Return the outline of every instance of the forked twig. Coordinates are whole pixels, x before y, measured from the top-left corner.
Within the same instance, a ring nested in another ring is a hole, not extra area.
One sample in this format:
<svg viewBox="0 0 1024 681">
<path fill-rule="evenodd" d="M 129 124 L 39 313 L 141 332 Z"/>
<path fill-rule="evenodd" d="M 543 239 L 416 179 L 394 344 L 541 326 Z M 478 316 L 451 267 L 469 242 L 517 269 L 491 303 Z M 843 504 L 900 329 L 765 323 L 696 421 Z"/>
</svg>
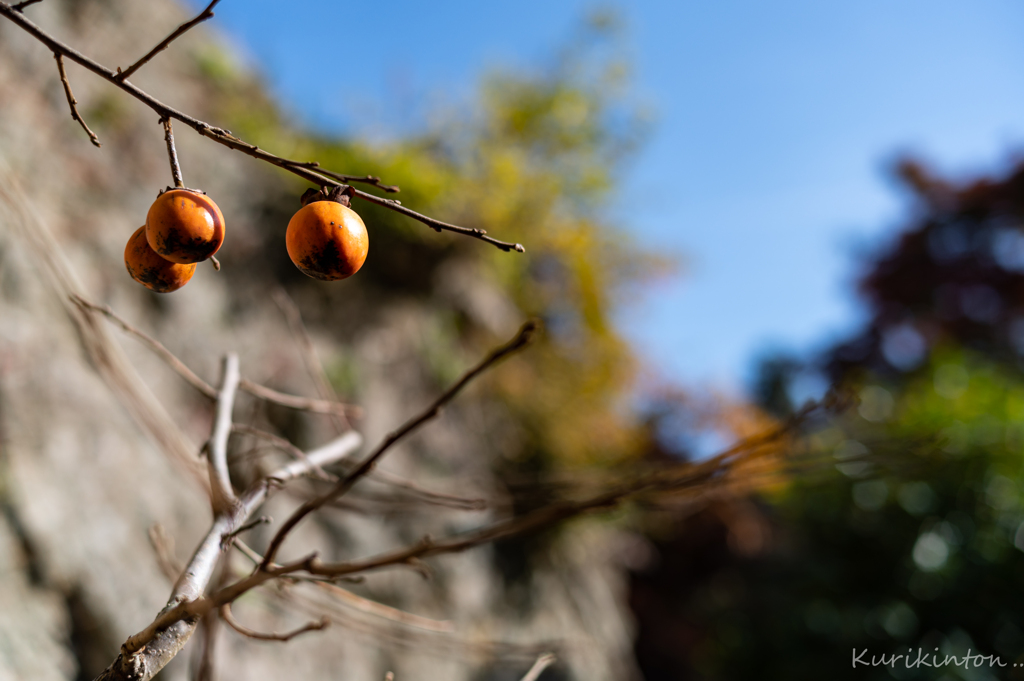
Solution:
<svg viewBox="0 0 1024 681">
<path fill-rule="evenodd" d="M 89 137 L 93 145 L 101 148 L 101 144 L 93 131 L 87 125 L 77 109 L 77 101 L 72 92 L 69 80 L 67 76 L 62 56 L 59 52 L 55 52 L 54 55 L 57 65 L 61 82 L 71 111 L 71 116 L 73 120 L 77 121 Z"/>
<path fill-rule="evenodd" d="M 202 595 L 208 586 L 223 550 L 224 539 L 240 528 L 278 485 L 307 473 L 312 469 L 303 462 L 294 462 L 273 474 L 273 484 L 270 478 L 262 480 L 249 489 L 229 508 L 217 511 L 210 529 L 197 548 L 191 559 L 174 586 L 168 604 L 159 616 L 146 628 L 126 640 L 117 659 L 98 677 L 98 681 L 118 681 L 140 678 L 146 673 L 145 678 L 149 678 L 169 662 L 191 637 L 199 620 L 215 608 Z M 357 433 L 350 432 L 306 456 L 322 466 L 347 455 L 362 442 Z M 217 607 L 229 601 L 218 602 Z"/>
<path fill-rule="evenodd" d="M 70 299 L 80 307 L 88 311 L 99 312 L 122 329 L 142 342 L 195 389 L 212 400 L 217 400 L 218 390 L 199 377 L 159 341 L 132 325 L 114 311 L 110 307 L 94 303 L 77 294 L 71 294 Z M 361 409 L 355 406 L 286 394 L 242 378 L 239 382 L 239 388 L 258 398 L 291 408 L 323 414 L 344 413 L 354 417 L 361 415 Z"/>
<path fill-rule="evenodd" d="M 262 524 L 268 524 L 272 522 L 271 518 L 267 516 L 261 516 L 242 525 L 236 529 L 224 535 L 222 539 L 222 547 L 228 548 L 239 535 Z"/>
<path fill-rule="evenodd" d="M 177 605 L 170 604 L 146 629 L 128 639 L 122 649 L 122 657 L 137 652 L 150 641 L 186 621 L 192 621 L 271 580 L 312 575 L 336 578 L 392 565 L 410 565 L 427 556 L 456 552 L 498 540 L 529 533 L 593 510 L 612 508 L 640 494 L 707 485 L 727 484 L 727 474 L 739 463 L 756 459 L 778 449 L 772 445 L 787 436 L 800 420 L 793 419 L 782 428 L 749 438 L 717 456 L 697 464 L 685 463 L 619 483 L 595 495 L 576 501 L 558 501 L 522 516 L 498 521 L 490 525 L 435 541 L 428 537 L 407 548 L 349 563 L 321 564 L 315 553 L 287 564 L 275 565 L 265 557 L 252 574 L 207 596 L 180 600 Z M 805 418 L 811 411 L 804 411 L 799 418 Z"/>
<path fill-rule="evenodd" d="M 181 25 L 149 52 L 123 71 L 119 67 L 116 79 L 120 81 L 124 81 L 147 63 L 160 52 L 167 48 L 173 41 L 198 24 L 214 16 L 212 10 L 214 6 L 218 4 L 221 0 L 213 0 L 201 13 L 191 20 Z"/>
<path fill-rule="evenodd" d="M 460 551 L 498 540 L 530 533 L 593 510 L 612 508 L 641 493 L 711 484 L 725 480 L 724 475 L 737 462 L 744 459 L 740 450 L 734 448 L 732 457 L 720 456 L 699 464 L 685 464 L 618 484 L 596 495 L 577 501 L 559 501 L 522 516 L 499 521 L 483 527 L 437 540 L 426 538 L 407 548 L 347 563 L 325 564 L 319 562 L 315 553 L 295 561 L 281 565 L 274 564 L 265 558 L 252 574 L 205 597 L 181 603 L 166 610 L 143 631 L 130 638 L 126 645 L 136 650 L 158 633 L 181 621 L 203 616 L 212 609 L 231 602 L 250 590 L 275 579 L 314 575 L 335 578 L 390 566 L 416 565 L 421 558 Z M 763 455 L 762 448 L 768 442 L 758 437 L 752 451 L 743 452 L 748 460 Z"/>
</svg>

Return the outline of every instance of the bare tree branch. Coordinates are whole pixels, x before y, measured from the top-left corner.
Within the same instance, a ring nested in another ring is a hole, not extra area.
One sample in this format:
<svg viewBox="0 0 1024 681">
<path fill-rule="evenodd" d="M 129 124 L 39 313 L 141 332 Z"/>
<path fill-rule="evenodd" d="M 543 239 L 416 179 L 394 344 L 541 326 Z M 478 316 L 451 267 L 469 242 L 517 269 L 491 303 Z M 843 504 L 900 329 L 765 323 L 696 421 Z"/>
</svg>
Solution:
<svg viewBox="0 0 1024 681">
<path fill-rule="evenodd" d="M 405 491 L 415 498 L 429 504 L 465 510 L 482 510 L 488 507 L 488 503 L 485 499 L 465 497 L 457 495 L 443 493 L 428 489 L 404 478 L 379 469 L 375 469 L 367 475 L 379 483 Z"/>
<path fill-rule="evenodd" d="M 294 409 L 327 415 L 332 414 L 338 414 L 348 417 L 359 418 L 362 414 L 362 409 L 358 406 L 292 395 L 278 391 L 243 378 L 240 383 L 240 388 L 246 392 L 261 399 Z"/>
<path fill-rule="evenodd" d="M 388 566 L 414 564 L 424 557 L 460 551 L 497 540 L 529 533 L 593 510 L 613 508 L 628 499 L 644 493 L 726 483 L 729 471 L 742 462 L 753 460 L 778 449 L 774 445 L 787 436 L 800 420 L 794 419 L 778 429 L 747 439 L 719 455 L 698 464 L 681 464 L 614 485 L 601 493 L 576 501 L 559 501 L 522 516 L 499 521 L 475 530 L 454 535 L 437 541 L 427 538 L 407 548 L 348 563 L 321 564 L 315 553 L 296 561 L 278 566 L 265 557 L 252 574 L 203 598 L 172 600 L 161 614 L 145 629 L 129 639 L 122 648 L 122 659 L 128 660 L 144 646 L 146 655 L 151 648 L 161 649 L 160 643 L 168 632 L 173 632 L 268 581 L 306 574 L 335 578 Z M 514 344 L 510 344 L 492 353 L 493 357 Z M 128 676 L 110 676 L 101 678 L 122 679 Z M 810 411 L 806 410 L 798 416 L 802 420 Z M 197 553 L 197 558 L 205 551 L 202 545 Z M 453 388 L 461 386 L 466 381 L 460 381 Z"/>
<path fill-rule="evenodd" d="M 188 383 L 208 398 L 216 400 L 218 396 L 218 390 L 200 378 L 160 342 L 130 324 L 108 306 L 104 306 L 93 303 L 78 294 L 71 294 L 70 299 L 83 309 L 101 313 L 116 324 L 123 330 L 136 337 L 145 344 Z"/>
<path fill-rule="evenodd" d="M 381 484 L 400 491 L 412 498 L 426 504 L 466 510 L 482 510 L 487 507 L 487 501 L 481 498 L 469 498 L 451 494 L 447 494 L 428 489 L 394 474 L 375 469 L 367 476 Z M 338 481 L 338 476 L 324 470 L 318 465 L 309 460 L 306 454 L 287 439 L 248 425 L 236 423 L 232 425 L 232 432 L 248 435 L 259 438 L 288 453 L 297 460 L 307 463 L 318 478 L 327 481 Z"/>
<path fill-rule="evenodd" d="M 261 516 L 246 523 L 224 536 L 222 540 L 222 548 L 227 548 L 232 542 L 236 538 L 243 533 L 260 525 L 264 524 L 268 524 L 272 522 L 271 518 L 267 516 Z"/>
<path fill-rule="evenodd" d="M 220 609 L 220 617 L 234 630 L 244 636 L 258 640 L 286 642 L 304 633 L 323 630 L 330 626 L 331 620 L 324 615 L 319 621 L 312 622 L 292 631 L 283 634 L 273 633 L 262 633 L 246 628 L 235 620 L 230 608 L 230 604 L 223 604 Z"/>
<path fill-rule="evenodd" d="M 129 323 L 109 307 L 92 303 L 80 295 L 72 293 L 69 298 L 84 310 L 99 312 L 126 332 L 136 337 L 195 389 L 212 400 L 217 400 L 218 390 L 199 377 L 169 350 L 158 341 Z M 354 406 L 286 394 L 241 378 L 239 382 L 239 388 L 254 396 L 286 407 L 323 414 L 342 413 L 355 417 L 361 415 L 361 408 Z"/>
<path fill-rule="evenodd" d="M 97 681 L 146 681 L 162 669 L 180 650 L 192 635 L 199 620 L 213 609 L 209 600 L 202 597 L 224 548 L 225 539 L 242 527 L 277 485 L 311 472 L 310 464 L 298 460 L 276 472 L 272 477 L 259 482 L 242 495 L 232 506 L 216 513 L 210 530 L 201 542 L 173 588 L 167 605 L 149 626 L 126 640 L 117 659 L 98 677 Z M 350 432 L 340 438 L 307 454 L 307 459 L 320 465 L 326 465 L 348 454 L 361 444 L 362 440 L 358 433 Z"/>
<path fill-rule="evenodd" d="M 348 606 L 365 613 L 373 615 L 392 622 L 437 633 L 452 633 L 455 629 L 451 621 L 437 620 L 410 613 L 360 596 L 331 582 L 316 581 L 311 583 L 316 587 L 328 593 Z"/>
<path fill-rule="evenodd" d="M 115 85 L 152 109 L 162 118 L 173 118 L 194 129 L 197 133 L 227 147 L 288 171 L 318 186 L 343 186 L 338 180 L 320 171 L 315 163 L 294 161 L 274 155 L 232 135 L 229 131 L 211 125 L 168 106 L 122 78 L 120 74 L 110 70 L 52 37 L 6 3 L 0 1 L 0 14 L 10 20 L 42 43 L 49 49 L 79 64 L 100 77 Z M 487 235 L 485 230 L 458 226 L 431 218 L 404 207 L 400 202 L 380 197 L 355 189 L 355 196 L 410 217 L 437 231 L 447 231 L 485 241 L 504 251 L 526 252 L 521 244 L 501 241 Z M 382 187 L 379 182 L 367 180 L 371 177 L 347 176 L 350 181 L 362 181 Z"/>
<path fill-rule="evenodd" d="M 77 121 L 89 137 L 93 145 L 97 147 L 102 146 L 94 132 L 87 125 L 77 109 L 77 101 L 72 92 L 71 88 L 64 65 L 63 56 L 59 53 L 55 51 L 54 55 L 57 65 L 61 82 L 63 86 L 67 101 L 71 111 L 71 116 L 73 120 Z"/>
<path fill-rule="evenodd" d="M 23 0 L 25 1 L 16 4 L 11 8 L 14 10 L 20 12 L 25 8 L 29 6 L 37 3 L 42 0 Z"/>
<path fill-rule="evenodd" d="M 116 79 L 120 81 L 124 81 L 148 62 L 160 52 L 167 48 L 173 41 L 198 24 L 214 16 L 213 9 L 221 0 L 213 0 L 201 13 L 191 20 L 181 25 L 173 32 L 145 55 L 133 64 L 123 71 L 119 67 Z"/>
<path fill-rule="evenodd" d="M 306 452 L 304 459 L 293 461 L 267 476 L 268 480 L 281 484 L 308 474 L 316 468 L 329 465 L 349 456 L 362 446 L 363 440 L 361 435 L 353 430 L 348 432 L 319 448 Z"/>
<path fill-rule="evenodd" d="M 519 243 L 512 243 L 500 241 L 489 236 L 485 230 L 476 228 L 467 228 L 443 222 L 416 212 L 403 206 L 400 201 L 378 197 L 360 190 L 353 188 L 355 196 L 410 217 L 426 225 L 437 232 L 450 231 L 460 234 L 477 238 L 493 245 L 505 252 L 514 252 L 525 253 L 525 247 Z"/>
<path fill-rule="evenodd" d="M 157 558 L 161 570 L 170 582 L 174 583 L 180 576 L 183 570 L 182 565 L 174 558 L 174 539 L 167 534 L 165 528 L 160 524 L 155 524 L 148 530 L 148 536 Z"/>
<path fill-rule="evenodd" d="M 465 374 L 451 387 L 422 412 L 408 421 L 385 438 L 372 453 L 365 458 L 357 468 L 336 484 L 334 488 L 327 493 L 305 503 L 285 522 L 272 539 L 265 556 L 263 568 L 267 567 L 276 558 L 276 554 L 288 533 L 304 518 L 327 503 L 343 495 L 361 478 L 373 469 L 376 463 L 390 447 L 423 424 L 439 415 L 441 409 L 475 378 L 506 357 L 520 350 L 530 342 L 537 328 L 537 323 L 532 320 L 523 325 L 515 337 L 505 345 L 492 351 L 484 360 Z"/>
</svg>

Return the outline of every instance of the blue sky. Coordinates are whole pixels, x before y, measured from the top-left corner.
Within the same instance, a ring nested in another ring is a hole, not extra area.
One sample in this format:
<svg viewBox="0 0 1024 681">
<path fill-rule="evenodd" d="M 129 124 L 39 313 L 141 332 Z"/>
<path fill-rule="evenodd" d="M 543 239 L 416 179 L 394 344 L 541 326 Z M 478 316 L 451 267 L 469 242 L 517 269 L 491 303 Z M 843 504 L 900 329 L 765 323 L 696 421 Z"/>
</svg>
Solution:
<svg viewBox="0 0 1024 681">
<path fill-rule="evenodd" d="M 741 388 L 757 355 L 769 348 L 811 350 L 855 327 L 859 312 L 850 291 L 855 251 L 873 248 L 899 225 L 908 205 L 885 174 L 888 162 L 908 151 L 957 176 L 1000 171 L 1024 144 L 1024 3 L 1014 0 L 861 0 L 852 4 L 818 0 L 639 0 L 614 6 L 625 20 L 638 100 L 653 106 L 657 123 L 646 146 L 632 164 L 623 194 L 645 199 L 617 206 L 643 245 L 678 254 L 687 262 L 680 277 L 657 284 L 645 299 L 619 311 L 620 324 L 657 375 L 684 382 Z M 542 66 L 594 4 L 580 0 L 477 3 L 444 1 L 349 4 L 315 0 L 282 2 L 223 0 L 212 24 L 229 35 L 292 111 L 311 126 L 338 131 L 408 125 L 435 103 L 468 98 L 482 73 L 493 66 Z"/>
</svg>

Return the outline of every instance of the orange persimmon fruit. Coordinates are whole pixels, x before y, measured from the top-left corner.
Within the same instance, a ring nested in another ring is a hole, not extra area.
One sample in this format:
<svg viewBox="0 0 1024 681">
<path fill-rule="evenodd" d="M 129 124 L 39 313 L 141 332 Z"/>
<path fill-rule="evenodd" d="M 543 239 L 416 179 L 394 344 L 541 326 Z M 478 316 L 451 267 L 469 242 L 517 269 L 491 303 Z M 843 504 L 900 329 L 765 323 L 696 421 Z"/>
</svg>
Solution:
<svg viewBox="0 0 1024 681">
<path fill-rule="evenodd" d="M 205 194 L 185 189 L 171 189 L 162 193 L 150 207 L 146 220 L 146 239 L 154 251 L 165 259 L 175 263 L 187 264 L 204 261 L 216 253 L 223 243 L 225 228 L 224 217 L 217 205 Z"/>
<path fill-rule="evenodd" d="M 195 272 L 196 264 L 179 264 L 164 259 L 152 249 L 147 240 L 145 226 L 138 229 L 129 239 L 124 252 L 125 265 L 131 277 L 151 290 L 162 293 L 172 292 L 179 289 L 189 282 Z"/>
<path fill-rule="evenodd" d="M 308 203 L 292 216 L 287 228 L 286 237 L 287 252 L 294 264 L 306 275 L 319 280 L 332 281 L 346 278 L 356 273 L 364 263 L 368 252 L 368 235 L 363 221 L 355 211 L 339 202 L 331 199 L 321 199 Z"/>
</svg>

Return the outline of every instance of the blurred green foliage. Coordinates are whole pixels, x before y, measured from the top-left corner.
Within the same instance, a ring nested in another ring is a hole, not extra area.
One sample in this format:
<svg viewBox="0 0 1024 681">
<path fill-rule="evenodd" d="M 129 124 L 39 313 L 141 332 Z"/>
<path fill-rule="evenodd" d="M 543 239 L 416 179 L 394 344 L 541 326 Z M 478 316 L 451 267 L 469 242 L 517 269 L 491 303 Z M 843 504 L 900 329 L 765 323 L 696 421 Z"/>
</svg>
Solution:
<svg viewBox="0 0 1024 681">
<path fill-rule="evenodd" d="M 634 598 L 643 628 L 672 632 L 666 641 L 655 632 L 641 632 L 640 659 L 647 679 L 955 679 L 1024 678 L 1024 640 L 1024 380 L 981 356 L 952 347 L 935 351 L 932 361 L 906 382 L 867 380 L 859 388 L 859 405 L 838 419 L 819 424 L 806 436 L 810 451 L 801 457 L 801 473 L 761 502 L 759 511 L 768 520 L 770 540 L 764 550 L 746 556 L 734 549 L 728 515 L 701 514 L 681 521 L 670 536 L 655 540 L 660 562 L 634 576 Z M 916 667 L 919 649 L 926 655 L 998 655 L 1007 667 Z M 853 665 L 853 650 L 870 652 L 860 660 L 911 652 L 912 669 L 903 658 L 894 666 Z M 654 592 L 662 599 L 656 605 L 647 601 Z"/>
</svg>

